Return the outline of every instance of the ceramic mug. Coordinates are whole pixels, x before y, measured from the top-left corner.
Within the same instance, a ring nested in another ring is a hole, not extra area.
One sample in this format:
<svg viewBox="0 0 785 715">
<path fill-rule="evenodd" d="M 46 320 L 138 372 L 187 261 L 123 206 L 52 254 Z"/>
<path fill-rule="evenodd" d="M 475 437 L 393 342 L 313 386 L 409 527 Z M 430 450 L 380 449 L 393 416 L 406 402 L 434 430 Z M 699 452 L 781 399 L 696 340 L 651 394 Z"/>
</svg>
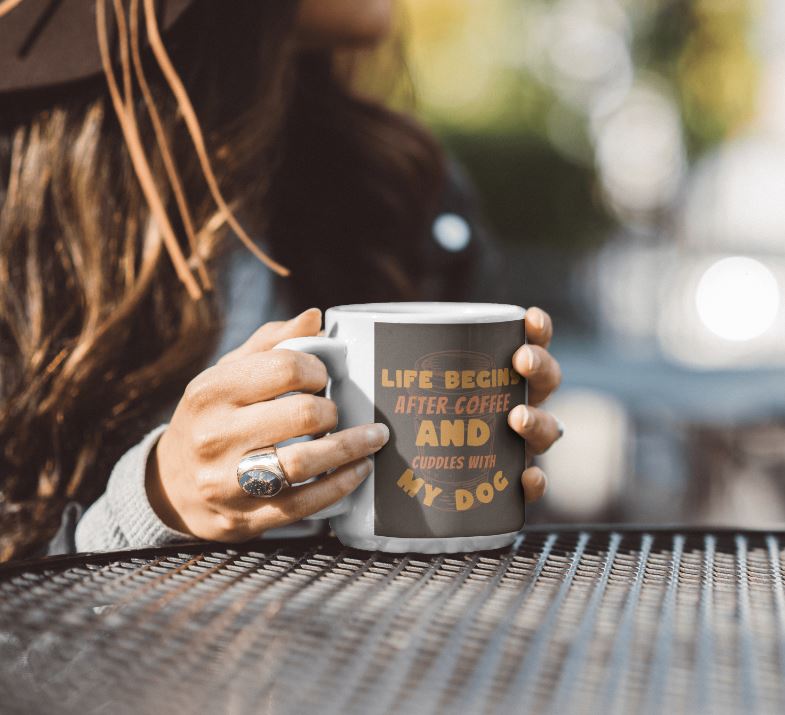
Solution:
<svg viewBox="0 0 785 715">
<path fill-rule="evenodd" d="M 373 456 L 373 473 L 351 494 L 311 518 L 328 518 L 341 543 L 355 548 L 393 552 L 456 552 L 498 548 L 511 544 L 524 522 L 524 503 L 520 477 L 525 465 L 524 441 L 508 426 L 507 415 L 514 406 L 526 402 L 526 382 L 512 367 L 512 355 L 525 340 L 524 308 L 512 305 L 475 303 L 418 302 L 345 305 L 326 310 L 324 336 L 289 339 L 275 347 L 308 352 L 323 360 L 330 376 L 326 394 L 338 405 L 339 429 L 372 422 L 383 422 L 391 429 L 389 442 Z"/>
</svg>

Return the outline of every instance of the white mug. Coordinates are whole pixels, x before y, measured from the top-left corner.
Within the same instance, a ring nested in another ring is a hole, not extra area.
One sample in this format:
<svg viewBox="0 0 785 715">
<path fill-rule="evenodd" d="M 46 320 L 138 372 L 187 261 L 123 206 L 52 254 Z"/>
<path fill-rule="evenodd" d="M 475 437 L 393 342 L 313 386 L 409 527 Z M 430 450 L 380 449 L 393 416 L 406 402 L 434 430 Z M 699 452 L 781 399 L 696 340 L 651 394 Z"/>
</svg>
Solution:
<svg viewBox="0 0 785 715">
<path fill-rule="evenodd" d="M 391 429 L 389 442 L 373 456 L 374 467 L 370 476 L 351 494 L 312 518 L 328 518 L 341 543 L 355 548 L 393 552 L 441 553 L 499 548 L 511 544 L 524 522 L 523 496 L 520 477 L 525 465 L 524 441 L 507 425 L 507 413 L 517 404 L 526 403 L 526 382 L 512 368 L 512 355 L 525 340 L 524 309 L 518 306 L 498 304 L 421 302 L 344 305 L 326 310 L 324 336 L 289 339 L 275 347 L 310 352 L 324 361 L 330 376 L 326 394 L 338 405 L 339 429 L 372 422 L 384 422 Z"/>
</svg>

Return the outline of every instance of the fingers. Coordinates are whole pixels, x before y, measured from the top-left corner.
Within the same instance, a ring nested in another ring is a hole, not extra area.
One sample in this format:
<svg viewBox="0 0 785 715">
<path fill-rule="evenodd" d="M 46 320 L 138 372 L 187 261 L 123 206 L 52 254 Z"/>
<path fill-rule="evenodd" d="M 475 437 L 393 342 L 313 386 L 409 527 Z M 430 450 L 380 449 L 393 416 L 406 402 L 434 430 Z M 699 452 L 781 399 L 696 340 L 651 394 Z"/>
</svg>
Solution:
<svg viewBox="0 0 785 715">
<path fill-rule="evenodd" d="M 385 424 L 378 423 L 346 429 L 309 442 L 302 442 L 284 446 L 278 450 L 278 457 L 290 483 L 302 482 L 312 477 L 350 462 L 354 462 L 379 450 L 389 440 L 389 429 Z"/>
<path fill-rule="evenodd" d="M 526 310 L 525 319 L 527 342 L 547 348 L 550 343 L 553 332 L 552 322 L 550 316 L 544 311 L 537 307 L 533 307 Z"/>
<path fill-rule="evenodd" d="M 280 527 L 307 517 L 333 504 L 356 489 L 371 472 L 372 464 L 370 459 L 365 458 L 344 466 L 312 483 L 284 490 L 279 495 L 245 515 L 244 524 L 244 531 L 249 536 L 257 534 L 267 529 Z M 248 502 L 254 507 L 253 500 L 249 498 Z"/>
<path fill-rule="evenodd" d="M 324 364 L 315 356 L 300 351 L 281 350 L 253 353 L 227 363 L 217 364 L 200 373 L 186 388 L 184 399 L 195 412 L 223 403 L 239 406 L 248 405 L 277 397 L 288 392 L 317 392 L 325 387 L 328 375 Z"/>
<path fill-rule="evenodd" d="M 558 363 L 545 348 L 536 345 L 523 345 L 515 353 L 512 360 L 513 366 L 517 372 L 528 380 L 529 402 L 535 405 L 542 403 L 561 383 L 561 370 Z"/>
<path fill-rule="evenodd" d="M 244 453 L 262 446 L 271 445 L 291 438 L 309 435 L 319 435 L 331 431 L 336 427 L 338 419 L 337 407 L 332 400 L 322 397 L 303 393 L 290 395 L 274 400 L 254 404 L 236 411 L 230 433 L 226 437 L 226 442 L 241 446 Z"/>
<path fill-rule="evenodd" d="M 530 406 L 518 405 L 508 413 L 508 425 L 526 440 L 528 450 L 533 454 L 541 454 L 562 436 L 562 428 L 558 420 L 549 413 Z"/>
<path fill-rule="evenodd" d="M 223 356 L 216 364 L 221 364 L 233 362 L 240 358 L 253 354 L 270 350 L 276 345 L 284 340 L 296 337 L 316 336 L 320 330 L 322 317 L 321 312 L 318 308 L 310 308 L 297 316 L 287 321 L 280 321 L 268 322 L 259 328 L 239 347 Z"/>
<path fill-rule="evenodd" d="M 543 471 L 538 467 L 534 466 L 527 469 L 523 472 L 521 477 L 524 493 L 524 498 L 527 503 L 539 500 L 545 493 L 547 486 L 547 479 Z"/>
</svg>

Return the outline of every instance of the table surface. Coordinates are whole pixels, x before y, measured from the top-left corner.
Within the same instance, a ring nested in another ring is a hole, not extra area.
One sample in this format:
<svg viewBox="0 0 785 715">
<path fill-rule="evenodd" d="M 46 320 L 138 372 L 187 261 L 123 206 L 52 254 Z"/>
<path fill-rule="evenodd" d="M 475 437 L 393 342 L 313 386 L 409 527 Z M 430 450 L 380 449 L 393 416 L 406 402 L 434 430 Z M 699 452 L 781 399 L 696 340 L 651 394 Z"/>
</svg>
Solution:
<svg viewBox="0 0 785 715">
<path fill-rule="evenodd" d="M 149 713 L 170 712 L 219 713 L 563 713 L 785 712 L 785 593 L 782 575 L 785 532 L 590 529 L 565 530 L 527 529 L 509 550 L 454 555 L 380 554 L 347 549 L 334 540 L 262 541 L 238 547 L 205 544 L 57 558 L 0 567 L 0 709 L 4 713 Z"/>
</svg>

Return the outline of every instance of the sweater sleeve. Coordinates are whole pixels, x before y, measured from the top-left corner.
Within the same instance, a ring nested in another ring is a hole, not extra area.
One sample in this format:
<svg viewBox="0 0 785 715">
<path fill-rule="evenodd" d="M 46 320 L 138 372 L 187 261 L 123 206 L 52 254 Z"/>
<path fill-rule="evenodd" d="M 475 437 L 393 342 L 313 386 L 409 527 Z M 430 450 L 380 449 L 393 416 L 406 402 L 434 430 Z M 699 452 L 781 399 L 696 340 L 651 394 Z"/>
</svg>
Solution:
<svg viewBox="0 0 785 715">
<path fill-rule="evenodd" d="M 146 491 L 145 482 L 147 460 L 157 441 L 168 425 L 162 424 L 151 431 L 138 443 L 126 452 L 114 466 L 104 493 L 84 514 L 76 525 L 75 542 L 77 551 L 102 551 L 144 546 L 158 546 L 179 541 L 193 540 L 193 536 L 171 529 L 159 519 L 149 502 Z"/>
</svg>

